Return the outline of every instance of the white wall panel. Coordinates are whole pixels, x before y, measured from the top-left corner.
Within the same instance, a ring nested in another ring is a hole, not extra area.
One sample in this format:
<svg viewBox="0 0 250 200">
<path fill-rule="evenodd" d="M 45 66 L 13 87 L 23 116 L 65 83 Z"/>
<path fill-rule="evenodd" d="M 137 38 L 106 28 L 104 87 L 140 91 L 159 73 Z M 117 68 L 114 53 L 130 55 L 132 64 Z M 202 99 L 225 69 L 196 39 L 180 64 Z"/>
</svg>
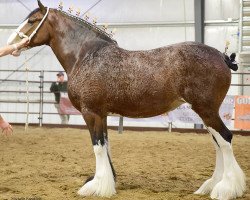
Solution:
<svg viewBox="0 0 250 200">
<path fill-rule="evenodd" d="M 22 22 L 29 12 L 27 9 L 16 0 L 1 0 L 0 3 L 0 9 L 1 7 L 0 16 L 0 24 L 18 24 L 21 22 Z"/>
<path fill-rule="evenodd" d="M 222 52 L 224 52 L 226 41 L 229 41 L 230 43 L 228 51 L 231 52 L 238 52 L 238 27 L 236 26 L 206 26 L 205 29 L 205 44 L 206 44 L 215 48 Z"/>
<path fill-rule="evenodd" d="M 118 28 L 117 33 L 115 37 L 117 40 L 120 47 L 131 50 L 138 50 L 143 49 L 143 50 L 156 48 L 180 42 L 184 42 L 186 37 L 186 41 L 194 41 L 194 27 L 187 27 L 186 29 L 183 27 L 147 27 L 143 28 Z"/>
<path fill-rule="evenodd" d="M 1 12 L 0 13 L 0 24 L 18 24 L 23 21 L 28 14 L 33 10 L 37 8 L 38 8 L 37 1 L 35 0 L 18 0 L 20 1 L 14 0 L 1 0 L 0 3 Z M 69 1 L 65 0 L 64 3 L 66 11 L 71 5 L 75 5 L 75 7 L 79 8 L 83 11 L 84 11 L 91 7 L 96 1 L 97 0 L 80 1 L 82 0 L 71 0 Z M 59 0 L 52 0 L 54 1 L 48 0 L 42 0 L 41 2 L 46 6 L 53 8 L 57 8 L 58 6 Z"/>
<path fill-rule="evenodd" d="M 111 0 L 107 0 L 103 1 L 99 4 L 93 9 L 92 13 L 98 17 L 99 17 L 101 22 L 147 22 L 158 21 L 171 22 L 184 21 L 185 17 L 187 21 L 194 20 L 194 6 L 193 8 L 194 0 L 153 0 L 155 1 L 149 0 L 129 0 L 123 1 L 121 0 L 117 1 Z M 186 16 L 183 14 L 186 13 Z"/>
<path fill-rule="evenodd" d="M 240 1 L 241 0 L 205 0 L 205 20 L 228 20 L 228 18 L 235 19 L 239 19 Z"/>
<path fill-rule="evenodd" d="M 102 1 L 90 11 L 92 18 L 97 17 L 99 22 L 134 22 L 157 21 L 184 21 L 184 19 L 189 20 L 193 20 L 194 16 L 193 12 L 193 8 L 194 0 L 128 0 L 106 0 Z M 0 3 L 1 12 L 0 13 L 0 24 L 18 24 L 29 14 L 29 10 L 33 10 L 38 7 L 35 0 L 20 0 L 27 8 L 24 7 L 19 1 L 15 0 L 1 0 Z M 96 0 L 91 0 L 85 1 L 75 0 L 65 1 L 64 2 L 64 10 L 68 10 L 68 9 L 72 4 L 75 10 L 79 7 L 82 13 L 89 9 L 93 5 L 98 1 Z M 43 4 L 52 8 L 58 8 L 58 1 L 42 0 Z M 183 14 L 186 13 L 186 16 Z"/>
</svg>

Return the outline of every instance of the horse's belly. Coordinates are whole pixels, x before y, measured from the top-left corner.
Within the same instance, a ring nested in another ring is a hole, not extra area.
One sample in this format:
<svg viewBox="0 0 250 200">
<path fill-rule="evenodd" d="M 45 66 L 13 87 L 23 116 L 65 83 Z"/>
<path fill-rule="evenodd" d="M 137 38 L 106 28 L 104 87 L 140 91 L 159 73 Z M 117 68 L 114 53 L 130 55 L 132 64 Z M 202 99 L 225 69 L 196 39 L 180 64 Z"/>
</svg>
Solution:
<svg viewBox="0 0 250 200">
<path fill-rule="evenodd" d="M 123 116 L 135 118 L 143 118 L 157 116 L 175 109 L 176 108 L 183 103 L 184 103 L 184 100 L 180 99 L 176 99 L 176 100 L 169 101 L 155 102 L 146 102 L 146 103 L 142 101 L 142 102 L 138 104 L 134 103 L 121 103 L 119 107 L 119 105 L 114 107 L 111 111 L 113 113 L 119 114 Z"/>
</svg>

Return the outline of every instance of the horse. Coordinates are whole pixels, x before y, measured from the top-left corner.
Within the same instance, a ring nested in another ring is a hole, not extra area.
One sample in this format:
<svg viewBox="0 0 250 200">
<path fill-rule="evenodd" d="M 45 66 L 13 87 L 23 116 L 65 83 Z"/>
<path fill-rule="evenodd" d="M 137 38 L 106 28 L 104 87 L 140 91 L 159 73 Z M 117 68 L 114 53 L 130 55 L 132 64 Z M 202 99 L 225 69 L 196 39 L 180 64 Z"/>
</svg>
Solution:
<svg viewBox="0 0 250 200">
<path fill-rule="evenodd" d="M 129 51 L 119 47 L 116 41 L 106 32 L 85 20 L 58 9 L 47 8 L 38 0 L 38 8 L 29 14 L 27 18 L 9 38 L 9 44 L 13 44 L 22 37 L 30 37 L 29 48 L 42 45 L 49 45 L 66 72 L 68 77 L 68 95 L 73 105 L 81 112 L 89 130 L 96 161 L 96 168 L 95 175 L 87 179 L 85 183 L 78 191 L 78 195 L 109 197 L 116 194 L 115 184 L 116 174 L 111 160 L 107 126 L 107 117 L 109 113 L 115 113 L 124 116 L 136 118 L 142 118 L 156 116 L 171 111 L 186 101 L 192 105 L 192 109 L 201 117 L 208 131 L 211 135 L 216 151 L 216 163 L 214 172 L 211 178 L 204 182 L 195 193 L 202 195 L 210 193 L 211 199 L 227 200 L 242 196 L 246 188 L 245 177 L 243 172 L 235 158 L 232 147 L 232 134 L 224 124 L 218 114 L 219 108 L 230 86 L 231 78 L 231 72 L 224 54 L 213 48 L 200 43 L 190 42 L 185 42 L 145 51 Z"/>
</svg>

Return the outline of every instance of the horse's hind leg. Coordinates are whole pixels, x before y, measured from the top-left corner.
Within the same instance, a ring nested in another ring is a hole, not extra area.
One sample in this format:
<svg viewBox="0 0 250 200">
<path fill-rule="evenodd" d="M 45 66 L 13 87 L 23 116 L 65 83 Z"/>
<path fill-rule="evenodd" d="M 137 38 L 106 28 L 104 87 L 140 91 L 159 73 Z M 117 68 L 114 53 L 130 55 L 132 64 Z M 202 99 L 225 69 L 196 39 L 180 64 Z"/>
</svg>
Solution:
<svg viewBox="0 0 250 200">
<path fill-rule="evenodd" d="M 239 166 L 234 156 L 232 147 L 231 142 L 232 138 L 232 134 L 227 128 L 222 121 L 217 113 L 217 112 L 212 113 L 208 111 L 202 112 L 196 112 L 200 115 L 206 125 L 208 130 L 212 135 L 215 143 L 216 151 L 216 165 L 214 173 L 211 179 L 207 180 L 200 188 L 200 189 L 196 191 L 196 194 L 205 194 L 211 192 L 211 198 L 215 199 L 224 200 L 233 199 L 242 196 L 245 190 L 246 185 L 245 184 L 245 177 L 243 172 Z"/>
<path fill-rule="evenodd" d="M 211 127 L 207 127 L 208 131 L 212 134 L 218 144 L 219 148 L 222 153 L 223 160 L 224 170 L 222 177 L 222 179 L 216 184 L 211 193 L 211 198 L 216 199 L 224 200 L 229 199 L 233 199 L 237 197 L 241 197 L 243 194 L 245 190 L 246 186 L 245 180 L 245 176 L 243 172 L 237 162 L 234 156 L 231 141 L 228 141 L 223 138 L 220 133 Z M 226 128 L 224 124 L 223 123 L 224 127 L 223 129 L 224 131 L 224 135 L 227 131 L 230 135 L 232 133 Z"/>
<path fill-rule="evenodd" d="M 215 147 L 216 151 L 216 160 L 215 169 L 213 174 L 211 178 L 204 182 L 200 188 L 194 193 L 196 194 L 209 194 L 217 183 L 222 179 L 223 171 L 224 171 L 223 156 L 221 151 L 218 145 L 214 139 L 213 138 L 213 143 Z"/>
<path fill-rule="evenodd" d="M 116 193 L 115 188 L 115 173 L 111 161 L 109 154 L 107 136 L 107 132 L 106 127 L 103 123 L 107 122 L 105 119 L 94 113 L 85 111 L 83 115 L 89 129 L 96 159 L 96 172 L 94 177 L 87 179 L 85 184 L 78 192 L 79 195 L 88 196 L 92 195 L 105 197 L 109 197 Z"/>
</svg>

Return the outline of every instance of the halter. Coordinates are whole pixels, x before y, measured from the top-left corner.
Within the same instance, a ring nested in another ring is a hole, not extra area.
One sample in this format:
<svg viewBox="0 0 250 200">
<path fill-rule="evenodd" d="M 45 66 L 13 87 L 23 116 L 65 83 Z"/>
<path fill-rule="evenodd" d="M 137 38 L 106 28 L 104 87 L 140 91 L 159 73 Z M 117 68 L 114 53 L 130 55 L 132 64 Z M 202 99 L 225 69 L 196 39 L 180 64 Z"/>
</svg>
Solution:
<svg viewBox="0 0 250 200">
<path fill-rule="evenodd" d="M 30 36 L 25 35 L 23 32 L 20 32 L 21 27 L 20 29 L 20 27 L 15 30 L 14 32 L 21 38 L 29 38 L 29 42 L 37 32 L 38 30 L 41 26 L 45 20 L 48 15 L 49 11 L 50 8 L 48 6 L 46 13 L 36 28 L 31 34 Z"/>
</svg>

